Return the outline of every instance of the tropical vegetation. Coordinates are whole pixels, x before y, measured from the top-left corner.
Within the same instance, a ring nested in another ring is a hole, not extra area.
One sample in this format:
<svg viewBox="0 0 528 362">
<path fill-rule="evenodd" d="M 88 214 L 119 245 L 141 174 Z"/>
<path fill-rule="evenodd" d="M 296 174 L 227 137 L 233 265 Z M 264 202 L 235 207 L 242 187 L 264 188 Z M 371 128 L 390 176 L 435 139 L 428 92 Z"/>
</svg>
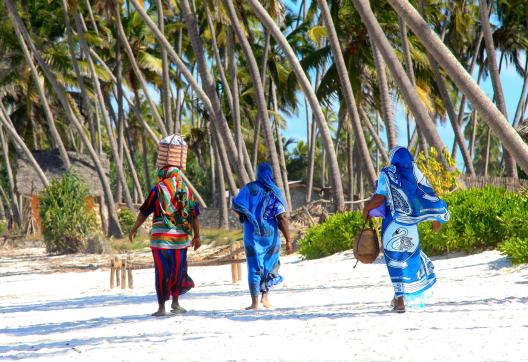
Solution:
<svg viewBox="0 0 528 362">
<path fill-rule="evenodd" d="M 190 147 L 187 176 L 205 203 L 221 209 L 223 226 L 227 227 L 228 205 L 224 190 L 233 194 L 254 177 L 257 162 L 269 161 L 291 206 L 290 180 L 306 183 L 306 202 L 311 200 L 313 187 L 331 188 L 334 209 L 344 211 L 348 202 L 363 197 L 375 182 L 377 170 L 388 161 L 388 150 L 402 140 L 417 153 L 431 154 L 431 167 L 441 165 L 455 173 L 453 160 L 460 154 L 464 162 L 463 173 L 470 175 L 522 177 L 528 173 L 528 147 L 516 130 L 525 120 L 528 86 L 528 41 L 527 4 L 525 0 L 464 1 L 438 0 L 272 0 L 264 1 L 252 0 L 125 0 L 3 0 L 0 21 L 0 135 L 2 154 L 0 174 L 0 215 L 10 220 L 11 227 L 21 224 L 22 207 L 16 185 L 17 159 L 25 157 L 44 186 L 52 183 L 33 156 L 34 151 L 57 149 L 66 170 L 71 166 L 69 151 L 87 154 L 99 176 L 107 216 L 107 234 L 120 238 L 123 234 L 116 205 L 123 203 L 132 210 L 141 202 L 155 180 L 154 160 L 159 138 L 172 133 L 183 133 Z M 515 114 L 506 112 L 500 74 L 506 66 L 512 67 L 523 81 Z M 283 131 L 293 118 L 300 118 L 308 130 L 306 141 L 284 139 Z M 447 122 L 455 135 L 453 144 L 445 145 L 437 126 Z M 493 81 L 493 98 L 488 97 L 478 84 L 488 77 Z M 399 108 L 403 108 L 407 127 L 398 130 L 395 119 Z M 110 173 L 105 169 L 102 154 L 111 161 Z M 477 81 L 468 75 L 478 73 Z"/>
</svg>

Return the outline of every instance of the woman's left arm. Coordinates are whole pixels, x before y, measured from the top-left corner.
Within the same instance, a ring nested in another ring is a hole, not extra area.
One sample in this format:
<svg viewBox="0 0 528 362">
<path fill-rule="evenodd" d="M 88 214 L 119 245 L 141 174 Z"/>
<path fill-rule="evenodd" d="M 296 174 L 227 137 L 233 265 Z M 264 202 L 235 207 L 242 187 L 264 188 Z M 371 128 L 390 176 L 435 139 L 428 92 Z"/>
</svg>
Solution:
<svg viewBox="0 0 528 362">
<path fill-rule="evenodd" d="M 363 216 L 365 220 L 368 220 L 368 215 L 369 211 L 378 207 L 384 203 L 385 201 L 385 196 L 377 194 L 375 194 L 370 200 L 366 202 L 363 211 Z"/>
<path fill-rule="evenodd" d="M 277 219 L 279 228 L 284 236 L 286 240 L 286 250 L 288 255 L 292 253 L 293 249 L 289 231 L 289 221 L 286 212 L 277 216 Z"/>
</svg>

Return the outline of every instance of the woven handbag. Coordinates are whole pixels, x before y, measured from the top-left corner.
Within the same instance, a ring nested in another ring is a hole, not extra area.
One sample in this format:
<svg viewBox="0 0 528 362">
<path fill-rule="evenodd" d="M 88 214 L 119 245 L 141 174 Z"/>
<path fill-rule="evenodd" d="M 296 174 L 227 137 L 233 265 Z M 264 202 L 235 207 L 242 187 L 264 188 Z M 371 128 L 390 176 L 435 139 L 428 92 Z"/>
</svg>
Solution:
<svg viewBox="0 0 528 362">
<path fill-rule="evenodd" d="M 356 235 L 354 243 L 353 252 L 355 258 L 359 261 L 365 264 L 370 264 L 374 262 L 378 256 L 380 252 L 380 247 L 379 240 L 377 235 L 377 231 L 373 227 L 371 222 L 368 228 L 366 221 L 361 231 Z"/>
<path fill-rule="evenodd" d="M 160 141 L 158 151 L 158 155 L 156 163 L 157 168 L 162 168 L 168 165 L 178 167 L 181 171 L 185 171 L 186 168 L 187 154 L 188 147 L 184 140 L 182 136 L 174 134 L 170 136 L 166 137 Z"/>
</svg>

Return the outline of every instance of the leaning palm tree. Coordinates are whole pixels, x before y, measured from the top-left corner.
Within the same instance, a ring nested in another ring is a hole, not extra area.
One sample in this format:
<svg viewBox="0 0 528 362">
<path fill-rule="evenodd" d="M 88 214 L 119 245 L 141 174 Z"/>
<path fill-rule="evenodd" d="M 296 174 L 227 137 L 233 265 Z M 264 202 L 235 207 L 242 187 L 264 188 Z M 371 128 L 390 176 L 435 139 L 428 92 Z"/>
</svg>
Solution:
<svg viewBox="0 0 528 362">
<path fill-rule="evenodd" d="M 423 44 L 455 84 L 463 91 L 503 144 L 525 172 L 528 172 L 528 146 L 526 144 L 500 111 L 495 106 L 475 82 L 472 78 L 451 52 L 443 43 L 435 32 L 430 29 L 428 25 L 415 9 L 408 2 L 401 0 L 387 0 L 397 13 L 404 18 L 406 22 Z"/>
<path fill-rule="evenodd" d="M 356 143 L 359 151 L 360 157 L 367 175 L 370 186 L 374 187 L 377 176 L 369 152 L 365 139 L 358 110 L 356 104 L 354 95 L 339 42 L 330 11 L 326 0 L 317 0 L 321 9 L 321 14 L 327 31 L 328 37 L 332 50 L 341 85 L 341 90 L 344 96 L 348 111 L 352 121 L 353 130 L 356 137 Z"/>
<path fill-rule="evenodd" d="M 281 31 L 264 7 L 256 0 L 247 0 L 255 14 L 266 27 L 284 52 L 301 87 L 305 95 L 308 99 L 318 124 L 325 149 L 329 160 L 330 178 L 333 189 L 334 206 L 340 211 L 345 209 L 344 198 L 344 194 L 338 162 L 328 126 L 314 91 L 294 52 Z"/>
<path fill-rule="evenodd" d="M 369 37 L 373 37 L 375 42 L 378 46 L 392 74 L 394 81 L 398 84 L 399 89 L 412 112 L 414 116 L 418 126 L 423 133 L 429 144 L 439 150 L 443 149 L 444 145 L 437 131 L 434 123 L 431 119 L 427 110 L 416 93 L 416 89 L 396 56 L 395 52 L 372 11 L 368 0 L 353 0 L 354 5 L 360 14 L 362 20 L 365 24 L 368 31 Z"/>
<path fill-rule="evenodd" d="M 123 235 L 119 224 L 114 199 L 108 178 L 97 153 L 91 144 L 87 136 L 85 135 L 83 127 L 76 115 L 70 104 L 64 88 L 58 81 L 56 77 L 42 57 L 41 53 L 33 43 L 32 39 L 20 17 L 12 0 L 6 0 L 5 3 L 15 31 L 19 33 L 28 46 L 30 50 L 56 94 L 60 103 L 64 109 L 66 117 L 76 129 L 84 146 L 88 150 L 99 176 L 103 189 L 107 206 L 109 220 L 108 227 L 108 234 L 119 238 Z"/>
</svg>

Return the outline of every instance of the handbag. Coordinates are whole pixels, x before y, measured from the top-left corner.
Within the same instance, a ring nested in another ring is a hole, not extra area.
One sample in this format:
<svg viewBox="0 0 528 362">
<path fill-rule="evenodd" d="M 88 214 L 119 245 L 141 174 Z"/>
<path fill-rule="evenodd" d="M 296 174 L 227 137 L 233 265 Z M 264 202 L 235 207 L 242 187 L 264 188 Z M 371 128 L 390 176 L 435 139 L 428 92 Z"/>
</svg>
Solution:
<svg viewBox="0 0 528 362">
<path fill-rule="evenodd" d="M 373 228 L 372 221 L 365 221 L 365 222 L 360 232 L 356 236 L 354 242 L 353 252 L 354 256 L 357 260 L 355 267 L 359 261 L 365 264 L 370 264 L 374 262 L 378 256 L 380 252 L 380 247 L 379 240 L 377 235 L 377 231 Z M 367 227 L 367 223 L 369 223 L 369 227 Z"/>
</svg>

